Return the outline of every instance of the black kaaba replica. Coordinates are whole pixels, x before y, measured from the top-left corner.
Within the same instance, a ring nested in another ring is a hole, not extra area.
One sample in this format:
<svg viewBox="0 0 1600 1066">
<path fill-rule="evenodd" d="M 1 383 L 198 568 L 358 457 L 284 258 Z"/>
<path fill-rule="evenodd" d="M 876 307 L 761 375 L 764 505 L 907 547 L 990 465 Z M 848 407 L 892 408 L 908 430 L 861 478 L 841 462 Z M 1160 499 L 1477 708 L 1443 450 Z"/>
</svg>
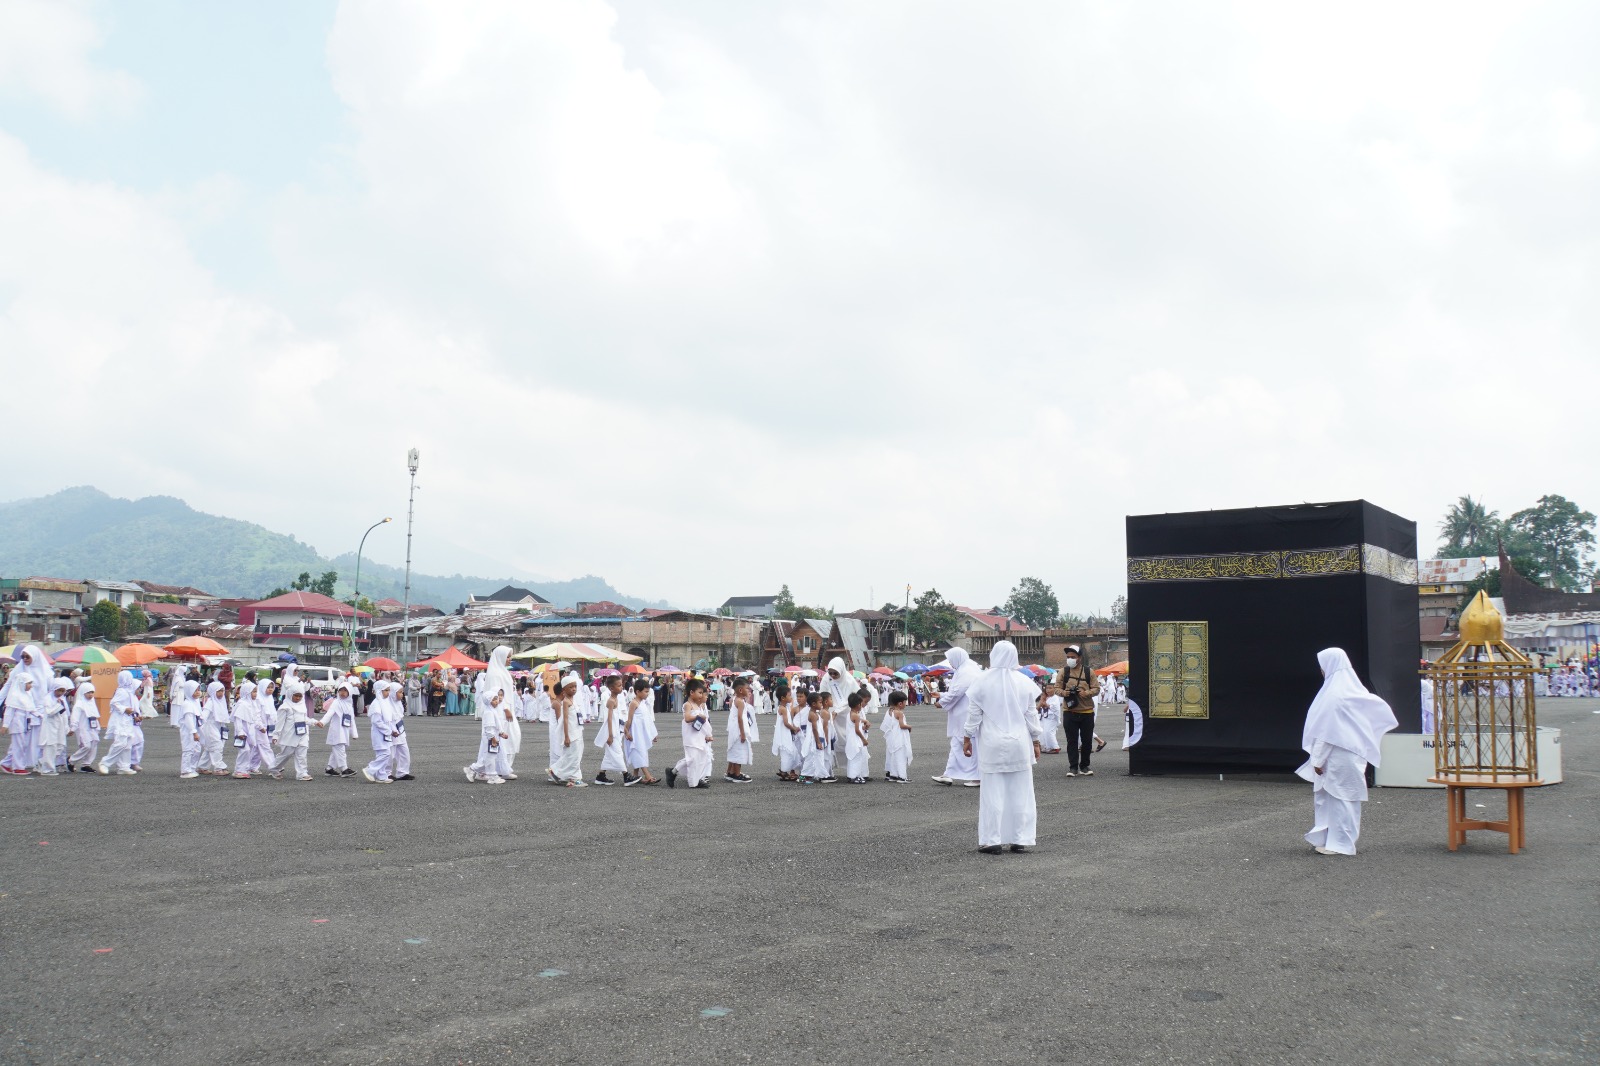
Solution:
<svg viewBox="0 0 1600 1066">
<path fill-rule="evenodd" d="M 1129 750 L 1130 773 L 1245 772 L 1291 771 L 1305 760 L 1301 740 L 1305 712 L 1322 683 L 1316 653 L 1333 645 L 1345 649 L 1364 683 L 1393 707 L 1402 733 L 1420 731 L 1417 543 L 1416 524 L 1364 501 L 1127 517 L 1129 653 L 1129 694 L 1146 712 L 1143 738 Z"/>
</svg>

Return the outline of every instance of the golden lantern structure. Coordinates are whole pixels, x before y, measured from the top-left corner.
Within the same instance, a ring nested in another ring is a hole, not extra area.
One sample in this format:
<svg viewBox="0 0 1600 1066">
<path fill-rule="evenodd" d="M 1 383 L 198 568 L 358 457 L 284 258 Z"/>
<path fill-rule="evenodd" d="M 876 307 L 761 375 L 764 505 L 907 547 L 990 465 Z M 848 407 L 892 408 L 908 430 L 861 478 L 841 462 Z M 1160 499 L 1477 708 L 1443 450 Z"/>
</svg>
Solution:
<svg viewBox="0 0 1600 1066">
<path fill-rule="evenodd" d="M 1456 851 L 1470 829 L 1488 829 L 1507 833 L 1512 854 L 1524 846 L 1523 789 L 1544 783 L 1538 779 L 1534 683 L 1535 667 L 1528 658 L 1504 642 L 1504 620 L 1481 590 L 1459 617 L 1460 640 L 1429 668 L 1433 687 L 1435 728 L 1435 782 L 1446 786 L 1449 803 L 1449 848 Z M 1507 796 L 1507 817 L 1504 822 L 1466 819 L 1466 797 L 1469 790 L 1481 788 L 1505 789 Z"/>
</svg>

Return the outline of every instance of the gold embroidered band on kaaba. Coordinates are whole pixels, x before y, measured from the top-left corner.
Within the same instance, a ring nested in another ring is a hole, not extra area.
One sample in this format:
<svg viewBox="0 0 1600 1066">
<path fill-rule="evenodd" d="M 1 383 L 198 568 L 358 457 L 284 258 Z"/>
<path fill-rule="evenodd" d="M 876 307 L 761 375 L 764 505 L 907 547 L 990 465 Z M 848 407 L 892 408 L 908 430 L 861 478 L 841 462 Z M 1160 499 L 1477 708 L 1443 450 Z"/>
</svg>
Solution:
<svg viewBox="0 0 1600 1066">
<path fill-rule="evenodd" d="M 1417 585 L 1417 561 L 1370 544 L 1362 544 L 1320 549 L 1128 558 L 1128 580 L 1130 584 L 1200 580 L 1245 580 L 1331 576 L 1351 574 L 1369 574 L 1407 585 Z"/>
</svg>

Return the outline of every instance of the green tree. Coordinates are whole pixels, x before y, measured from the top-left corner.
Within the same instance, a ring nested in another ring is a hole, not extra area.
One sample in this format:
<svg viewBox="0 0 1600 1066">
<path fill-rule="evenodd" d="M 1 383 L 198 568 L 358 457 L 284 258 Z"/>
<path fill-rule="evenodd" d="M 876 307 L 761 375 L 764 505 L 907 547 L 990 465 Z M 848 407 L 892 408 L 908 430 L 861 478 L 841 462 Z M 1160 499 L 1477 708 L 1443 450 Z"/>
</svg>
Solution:
<svg viewBox="0 0 1600 1066">
<path fill-rule="evenodd" d="M 1113 600 L 1111 612 L 1112 623 L 1119 625 L 1126 625 L 1128 621 L 1128 607 L 1126 595 L 1120 595 Z"/>
<path fill-rule="evenodd" d="M 798 617 L 795 613 L 796 607 L 795 601 L 788 585 L 784 584 L 774 601 L 773 612 L 775 618 L 793 620 Z"/>
<path fill-rule="evenodd" d="M 1536 568 L 1537 579 L 1555 588 L 1574 590 L 1587 585 L 1591 569 L 1589 557 L 1596 540 L 1594 531 L 1596 516 L 1559 495 L 1540 496 L 1535 506 L 1513 514 L 1505 525 L 1511 533 L 1525 539 L 1525 547 Z"/>
<path fill-rule="evenodd" d="M 1461 558 L 1496 554 L 1498 540 L 1502 534 L 1503 524 L 1497 512 L 1488 510 L 1481 501 L 1475 500 L 1465 494 L 1450 506 L 1440 526 L 1441 545 L 1440 550 L 1441 557 Z"/>
<path fill-rule="evenodd" d="M 134 603 L 127 609 L 123 627 L 125 635 L 132 635 L 144 633 L 150 628 L 148 617 L 142 608 L 138 603 Z"/>
<path fill-rule="evenodd" d="M 1082 628 L 1085 624 L 1086 620 L 1083 616 L 1076 613 L 1068 612 L 1059 616 L 1056 624 L 1058 628 L 1070 630 Z"/>
<path fill-rule="evenodd" d="M 302 571 L 296 579 L 291 583 L 290 589 L 297 591 L 311 591 L 313 582 L 309 571 Z"/>
<path fill-rule="evenodd" d="M 316 592 L 329 597 L 333 596 L 338 575 L 336 571 L 326 571 L 315 581 L 310 583 L 310 591 Z"/>
<path fill-rule="evenodd" d="M 962 627 L 962 617 L 953 604 L 943 599 L 936 589 L 930 589 L 914 600 L 908 619 L 908 629 L 914 643 L 925 645 L 947 643 L 958 635 Z"/>
<path fill-rule="evenodd" d="M 1026 628 L 1035 630 L 1044 629 L 1057 619 L 1059 612 L 1059 605 L 1052 588 L 1041 580 L 1033 577 L 1023 577 L 1011 591 L 1002 608 L 1004 613 L 1021 622 Z"/>
<path fill-rule="evenodd" d="M 109 600 L 101 600 L 93 606 L 87 614 L 82 628 L 86 639 L 101 638 L 119 641 L 125 635 L 123 614 L 116 604 Z"/>
</svg>

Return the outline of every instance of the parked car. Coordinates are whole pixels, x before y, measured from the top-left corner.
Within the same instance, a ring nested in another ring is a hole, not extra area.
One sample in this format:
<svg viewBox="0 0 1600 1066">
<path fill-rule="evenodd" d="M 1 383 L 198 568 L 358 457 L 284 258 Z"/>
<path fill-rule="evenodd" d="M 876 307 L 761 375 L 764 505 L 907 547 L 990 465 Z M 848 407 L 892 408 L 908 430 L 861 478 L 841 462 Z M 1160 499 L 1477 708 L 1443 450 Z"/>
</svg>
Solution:
<svg viewBox="0 0 1600 1066">
<path fill-rule="evenodd" d="M 299 665 L 296 670 L 296 676 L 313 688 L 324 693 L 330 693 L 346 675 L 345 671 L 336 667 L 308 665 Z"/>
</svg>

